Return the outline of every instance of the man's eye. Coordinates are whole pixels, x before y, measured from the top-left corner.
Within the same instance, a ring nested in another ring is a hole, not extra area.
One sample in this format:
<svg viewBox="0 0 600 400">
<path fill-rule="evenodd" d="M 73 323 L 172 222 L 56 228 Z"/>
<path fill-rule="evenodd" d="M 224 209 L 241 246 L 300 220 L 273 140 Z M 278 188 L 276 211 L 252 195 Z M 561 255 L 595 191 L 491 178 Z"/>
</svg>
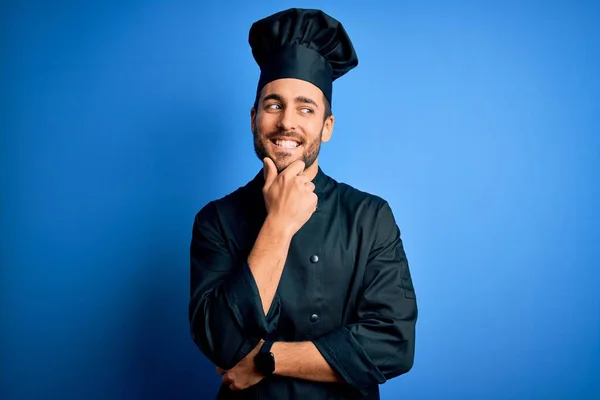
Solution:
<svg viewBox="0 0 600 400">
<path fill-rule="evenodd" d="M 313 113 L 313 110 L 309 108 L 303 108 L 302 107 L 301 112 L 307 114 Z"/>
<path fill-rule="evenodd" d="M 271 109 L 276 110 L 274 109 L 279 109 L 281 108 L 279 104 L 273 103 L 274 104 L 267 105 L 267 109 Z"/>
</svg>

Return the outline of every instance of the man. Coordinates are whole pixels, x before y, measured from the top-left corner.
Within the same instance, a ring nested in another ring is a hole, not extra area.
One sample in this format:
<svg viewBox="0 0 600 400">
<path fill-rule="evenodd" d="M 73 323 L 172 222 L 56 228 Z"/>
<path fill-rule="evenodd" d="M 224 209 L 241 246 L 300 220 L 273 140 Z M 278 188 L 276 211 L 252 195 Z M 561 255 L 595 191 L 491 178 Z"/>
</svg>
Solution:
<svg viewBox="0 0 600 400">
<path fill-rule="evenodd" d="M 414 290 L 398 227 L 387 202 L 376 196 L 362 192 L 327 176 L 318 165 L 319 146 L 331 138 L 335 120 L 330 111 L 333 81 L 355 67 L 358 62 L 353 46 L 341 24 L 323 12 L 316 10 L 289 9 L 252 24 L 249 37 L 254 57 L 261 69 L 255 104 L 251 111 L 251 124 L 256 152 L 264 167 L 252 181 L 225 197 L 207 204 L 195 217 L 191 245 L 191 297 L 189 309 L 192 337 L 200 349 L 216 366 L 223 379 L 218 399 L 379 399 L 379 384 L 410 370 L 413 364 L 417 309 Z"/>
</svg>

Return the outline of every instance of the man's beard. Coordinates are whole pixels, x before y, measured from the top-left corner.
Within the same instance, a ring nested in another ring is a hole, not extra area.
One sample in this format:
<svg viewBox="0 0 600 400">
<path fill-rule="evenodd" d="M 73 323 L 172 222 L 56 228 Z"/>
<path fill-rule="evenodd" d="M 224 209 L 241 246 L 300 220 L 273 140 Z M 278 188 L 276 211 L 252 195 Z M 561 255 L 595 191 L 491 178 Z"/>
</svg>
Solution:
<svg viewBox="0 0 600 400">
<path fill-rule="evenodd" d="M 268 142 L 271 142 L 271 138 L 282 136 L 286 136 L 285 132 L 280 130 L 269 133 L 262 137 L 258 134 L 256 126 L 253 132 L 254 142 L 254 149 L 257 156 L 261 162 L 266 156 L 272 159 L 277 167 L 278 173 L 280 173 L 295 160 L 291 159 L 291 153 L 284 151 L 277 152 L 271 156 L 268 152 L 266 147 Z M 324 124 L 318 137 L 311 142 L 302 141 L 302 146 L 304 146 L 304 150 L 300 158 L 305 164 L 305 169 L 306 169 L 313 165 L 319 155 Z M 298 135 L 287 135 L 294 137 Z"/>
</svg>

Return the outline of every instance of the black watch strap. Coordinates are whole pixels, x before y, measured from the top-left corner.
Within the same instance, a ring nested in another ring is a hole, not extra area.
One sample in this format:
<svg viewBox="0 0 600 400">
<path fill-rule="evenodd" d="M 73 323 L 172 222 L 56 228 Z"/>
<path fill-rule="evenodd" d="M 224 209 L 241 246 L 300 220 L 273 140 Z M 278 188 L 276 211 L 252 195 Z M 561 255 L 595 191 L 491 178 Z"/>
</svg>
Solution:
<svg viewBox="0 0 600 400">
<path fill-rule="evenodd" d="M 258 371 L 266 376 L 272 375 L 275 369 L 275 362 L 274 355 L 271 351 L 271 347 L 273 346 L 273 341 L 265 341 L 259 350 L 258 354 L 255 357 L 255 365 Z"/>
<path fill-rule="evenodd" d="M 263 354 L 267 354 L 271 352 L 271 348 L 272 348 L 274 342 L 268 340 L 264 342 L 259 351 L 259 353 Z"/>
</svg>

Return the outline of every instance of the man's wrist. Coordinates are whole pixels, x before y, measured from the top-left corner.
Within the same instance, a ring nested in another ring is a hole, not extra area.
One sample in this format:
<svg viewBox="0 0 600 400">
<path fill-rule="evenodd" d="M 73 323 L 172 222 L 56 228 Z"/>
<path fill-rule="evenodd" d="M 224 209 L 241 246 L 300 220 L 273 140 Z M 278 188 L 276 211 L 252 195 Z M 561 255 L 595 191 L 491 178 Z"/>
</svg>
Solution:
<svg viewBox="0 0 600 400">
<path fill-rule="evenodd" d="M 281 354 L 281 346 L 283 342 L 274 342 L 271 348 L 271 352 L 274 354 L 275 362 L 275 368 L 273 372 L 273 375 L 280 375 L 281 373 L 281 357 L 277 356 Z"/>
<path fill-rule="evenodd" d="M 270 215 L 267 215 L 262 228 L 268 235 L 278 238 L 283 242 L 290 242 L 293 236 L 292 231 L 289 225 L 278 219 Z"/>
<path fill-rule="evenodd" d="M 288 374 L 294 369 L 293 363 L 290 365 L 289 352 L 290 349 L 300 344 L 298 343 L 294 343 L 279 341 L 273 344 L 270 351 L 274 354 L 275 362 L 275 369 L 273 373 L 274 375 L 285 376 L 291 376 Z"/>
<path fill-rule="evenodd" d="M 275 369 L 275 360 L 274 355 L 272 352 L 272 347 L 274 343 L 270 341 L 265 341 L 260 348 L 254 359 L 255 366 L 258 371 L 265 376 L 269 376 L 273 374 Z"/>
</svg>

